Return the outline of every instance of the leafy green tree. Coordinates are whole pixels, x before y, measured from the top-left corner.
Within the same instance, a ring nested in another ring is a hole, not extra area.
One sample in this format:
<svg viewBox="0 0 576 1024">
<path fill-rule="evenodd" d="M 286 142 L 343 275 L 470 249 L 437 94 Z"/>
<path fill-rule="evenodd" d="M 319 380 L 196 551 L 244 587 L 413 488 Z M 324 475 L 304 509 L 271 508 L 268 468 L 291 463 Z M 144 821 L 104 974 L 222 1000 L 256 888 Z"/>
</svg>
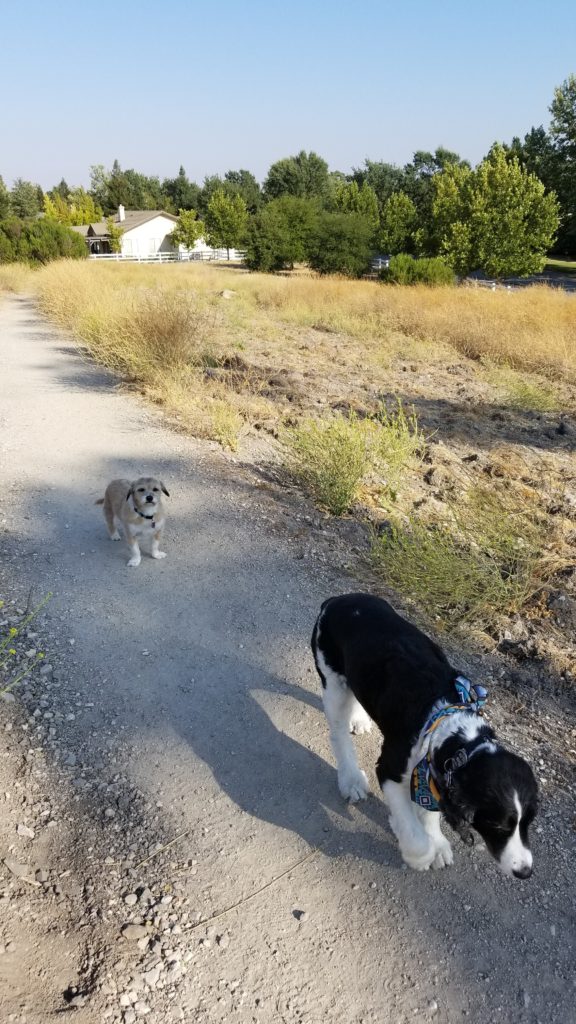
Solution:
<svg viewBox="0 0 576 1024">
<path fill-rule="evenodd" d="M 229 260 L 230 257 L 230 248 L 237 248 L 241 246 L 245 239 L 248 217 L 245 200 L 239 195 L 227 195 L 224 190 L 218 190 L 213 195 L 208 206 L 205 220 L 206 230 L 206 238 L 208 245 L 214 248 L 226 247 Z"/>
<path fill-rule="evenodd" d="M 62 198 L 67 200 L 70 192 L 70 188 L 64 178 L 62 178 L 59 184 L 53 188 L 49 194 L 52 199 L 58 194 Z"/>
<path fill-rule="evenodd" d="M 10 194 L 3 180 L 2 176 L 0 176 L 0 220 L 7 218 L 11 211 L 11 207 Z"/>
<path fill-rule="evenodd" d="M 475 171 L 469 173 L 448 171 L 435 182 L 434 214 L 438 219 L 442 253 L 455 271 L 462 275 L 478 267 L 492 277 L 523 276 L 541 271 L 559 224 L 558 204 L 555 195 L 546 192 L 543 184 L 521 167 L 517 157 L 510 158 L 502 146 L 496 145 Z"/>
<path fill-rule="evenodd" d="M 230 170 L 225 174 L 223 185 L 226 192 L 231 195 L 239 195 L 244 201 L 249 214 L 255 213 L 262 206 L 262 195 L 260 186 L 252 173 L 244 169 L 237 171 Z"/>
<path fill-rule="evenodd" d="M 123 229 L 119 224 L 114 221 L 114 217 L 111 215 L 106 218 L 106 220 L 108 231 L 110 250 L 113 253 L 117 253 L 121 252 L 121 241 L 123 233 Z"/>
<path fill-rule="evenodd" d="M 387 200 L 394 193 L 402 190 L 403 182 L 403 171 L 393 164 L 382 162 L 377 162 L 366 159 L 364 168 L 353 168 L 353 180 L 360 185 L 366 184 L 375 192 L 381 209 Z"/>
<path fill-rule="evenodd" d="M 197 212 L 193 209 L 180 209 L 177 224 L 171 234 L 172 243 L 176 246 L 182 245 L 190 250 L 194 249 L 196 241 L 204 235 L 205 227 L 203 222 L 197 218 Z"/>
<path fill-rule="evenodd" d="M 163 209 L 169 207 L 174 210 L 194 210 L 198 208 L 199 196 L 201 191 L 199 186 L 195 183 L 190 181 L 183 166 L 180 166 L 178 174 L 175 179 L 165 179 L 162 183 L 162 192 L 168 201 L 161 204 Z"/>
<path fill-rule="evenodd" d="M 563 252 L 576 253 L 576 75 L 572 74 L 555 91 L 550 110 L 552 117 L 550 133 L 554 142 L 557 156 L 556 175 L 554 187 L 557 191 L 561 206 L 563 223 L 559 241 Z"/>
<path fill-rule="evenodd" d="M 381 213 L 380 222 L 379 245 L 383 252 L 394 254 L 405 252 L 412 248 L 411 242 L 413 230 L 416 226 L 417 211 L 413 202 L 403 191 L 392 194 L 385 202 Z"/>
<path fill-rule="evenodd" d="M 28 181 L 19 178 L 14 181 L 10 196 L 11 210 L 15 216 L 22 218 L 33 217 L 42 211 L 43 203 L 43 195 L 42 191 L 38 185 Z"/>
<path fill-rule="evenodd" d="M 282 159 L 271 166 L 263 187 L 264 196 L 268 201 L 286 195 L 302 198 L 315 198 L 324 203 L 328 198 L 330 193 L 329 171 L 327 163 L 314 152 L 301 151 L 298 155 Z"/>
<path fill-rule="evenodd" d="M 439 146 L 434 153 L 427 151 L 415 151 L 412 161 L 404 166 L 401 172 L 401 185 L 396 191 L 401 191 L 409 197 L 416 208 L 417 226 L 413 232 L 413 249 L 422 254 L 432 254 L 438 251 L 435 247 L 432 209 L 433 199 L 433 182 L 436 176 L 442 173 L 447 167 L 454 166 L 470 167 L 467 162 L 461 160 L 458 154 Z"/>
<path fill-rule="evenodd" d="M 110 212 L 107 201 L 108 197 L 108 173 L 103 164 L 99 164 L 90 166 L 90 193 L 94 199 L 95 203 L 108 212 Z"/>
<path fill-rule="evenodd" d="M 68 199 L 63 198 L 59 192 L 55 192 L 52 197 L 48 195 L 44 195 L 44 211 L 47 218 L 67 225 L 86 225 L 101 221 L 103 216 L 103 210 L 96 205 L 92 196 L 81 187 L 78 187 L 68 191 Z"/>
<path fill-rule="evenodd" d="M 369 219 L 356 213 L 333 213 L 323 210 L 319 215 L 308 245 L 308 261 L 311 268 L 322 274 L 342 274 L 352 277 L 360 277 L 370 269 L 374 251 L 374 223 Z"/>
<path fill-rule="evenodd" d="M 341 183 L 335 191 L 334 204 L 337 212 L 356 214 L 368 220 L 376 228 L 379 222 L 378 200 L 373 189 L 365 181 L 360 187 L 356 181 Z"/>
<path fill-rule="evenodd" d="M 297 197 L 285 195 L 266 204 L 259 213 L 250 219 L 247 233 L 246 254 L 246 263 L 253 270 L 274 271 L 291 268 L 296 264 L 307 260 L 309 240 L 315 224 L 318 213 L 318 206 L 315 202 Z"/>
</svg>

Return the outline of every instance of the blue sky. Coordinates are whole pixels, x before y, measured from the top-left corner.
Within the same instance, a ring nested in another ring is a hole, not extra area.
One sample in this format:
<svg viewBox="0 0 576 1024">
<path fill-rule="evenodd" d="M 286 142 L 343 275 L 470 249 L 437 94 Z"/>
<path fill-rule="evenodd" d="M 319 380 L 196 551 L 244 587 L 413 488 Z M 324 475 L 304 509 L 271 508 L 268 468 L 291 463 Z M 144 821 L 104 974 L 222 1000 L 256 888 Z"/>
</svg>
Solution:
<svg viewBox="0 0 576 1024">
<path fill-rule="evenodd" d="M 507 141 L 542 123 L 547 125 L 554 87 L 576 70 L 576 0 L 557 0 L 550 8 L 540 0 L 487 0 L 482 4 L 453 0 L 313 0 L 278 3 L 273 0 L 163 0 L 62 0 L 53 5 L 41 0 L 14 0 L 2 6 L 2 85 L 0 173 L 9 186 L 17 175 L 51 188 L 63 175 L 70 184 L 88 184 L 90 164 L 110 166 L 116 157 L 123 166 L 163 177 L 176 175 L 180 163 L 198 183 L 207 175 L 246 167 L 262 181 L 271 163 L 280 158 L 311 148 L 327 160 L 331 169 L 348 172 L 367 158 L 404 164 L 416 150 L 444 145 L 477 163 L 495 139 Z"/>
</svg>

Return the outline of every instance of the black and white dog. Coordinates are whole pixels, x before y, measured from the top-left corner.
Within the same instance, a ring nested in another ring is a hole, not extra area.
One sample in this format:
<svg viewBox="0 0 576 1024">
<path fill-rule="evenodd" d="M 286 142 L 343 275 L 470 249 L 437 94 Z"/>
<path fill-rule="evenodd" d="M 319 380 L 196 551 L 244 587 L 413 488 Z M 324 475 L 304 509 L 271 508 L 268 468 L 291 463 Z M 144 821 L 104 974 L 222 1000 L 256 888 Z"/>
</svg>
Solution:
<svg viewBox="0 0 576 1024">
<path fill-rule="evenodd" d="M 326 600 L 313 630 L 312 649 L 323 687 L 323 701 L 337 764 L 340 793 L 352 802 L 367 798 L 370 789 L 365 773 L 359 768 L 351 734 L 368 732 L 373 719 L 385 737 L 376 769 L 378 778 L 404 861 L 416 871 L 449 866 L 453 860 L 451 845 L 440 829 L 440 813 L 467 844 L 473 843 L 473 828 L 480 834 L 505 875 L 528 879 L 532 872 L 532 856 L 528 841 L 528 829 L 537 811 L 537 784 L 531 768 L 523 759 L 499 746 L 491 729 L 477 711 L 486 692 L 473 686 L 452 668 L 442 650 L 421 631 L 398 615 L 386 601 L 366 594 L 351 594 Z"/>
</svg>

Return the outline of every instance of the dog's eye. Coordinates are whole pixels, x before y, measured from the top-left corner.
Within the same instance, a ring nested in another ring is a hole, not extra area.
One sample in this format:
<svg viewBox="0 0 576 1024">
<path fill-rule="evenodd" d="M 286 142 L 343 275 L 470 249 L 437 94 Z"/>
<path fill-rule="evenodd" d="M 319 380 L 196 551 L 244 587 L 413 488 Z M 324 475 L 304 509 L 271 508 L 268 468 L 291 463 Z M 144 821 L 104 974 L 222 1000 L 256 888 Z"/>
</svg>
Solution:
<svg viewBox="0 0 576 1024">
<path fill-rule="evenodd" d="M 158 492 L 159 490 L 159 488 L 155 487 L 153 488 L 153 492 Z"/>
<path fill-rule="evenodd" d="M 143 493 L 145 492 L 145 488 L 142 487 L 137 489 L 139 493 Z"/>
</svg>

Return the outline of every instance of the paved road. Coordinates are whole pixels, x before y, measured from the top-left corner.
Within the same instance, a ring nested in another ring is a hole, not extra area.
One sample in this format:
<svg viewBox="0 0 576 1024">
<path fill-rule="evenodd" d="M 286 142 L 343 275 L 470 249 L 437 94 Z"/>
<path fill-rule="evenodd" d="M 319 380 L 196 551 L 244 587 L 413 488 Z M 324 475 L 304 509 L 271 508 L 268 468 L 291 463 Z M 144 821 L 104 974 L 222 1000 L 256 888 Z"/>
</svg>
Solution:
<svg viewBox="0 0 576 1024">
<path fill-rule="evenodd" d="M 300 558 L 272 494 L 257 485 L 257 476 L 211 447 L 172 433 L 139 400 L 120 391 L 111 377 L 83 360 L 64 338 L 38 317 L 30 300 L 17 296 L 0 307 L 0 465 L 6 534 L 0 544 L 9 566 L 39 592 L 54 591 L 49 613 L 74 672 L 74 687 L 85 707 L 67 727 L 63 744 L 105 774 L 116 761 L 145 795 L 166 837 L 192 829 L 178 855 L 197 861 L 189 898 L 205 911 L 234 903 L 321 844 L 320 852 L 229 919 L 231 942 L 225 959 L 197 962 L 191 983 L 198 1007 L 195 1020 L 364 1024 L 418 1020 L 567 1024 L 575 1019 L 573 976 L 574 872 L 566 845 L 574 837 L 567 822 L 559 843 L 549 836 L 547 822 L 566 813 L 559 797 L 546 806 L 535 844 L 535 875 L 529 883 L 503 879 L 484 851 L 456 846 L 456 866 L 441 873 L 419 875 L 403 869 L 378 798 L 350 810 L 340 800 L 307 642 L 317 609 L 326 595 L 355 586 L 336 567 Z M 160 475 L 171 493 L 164 562 L 144 558 L 139 569 L 126 569 L 123 546 L 108 542 L 100 509 L 93 504 L 110 478 L 144 473 Z M 234 1012 L 217 998 L 225 985 L 246 994 Z M 373 779 L 376 739 L 362 739 L 362 761 Z"/>
</svg>

